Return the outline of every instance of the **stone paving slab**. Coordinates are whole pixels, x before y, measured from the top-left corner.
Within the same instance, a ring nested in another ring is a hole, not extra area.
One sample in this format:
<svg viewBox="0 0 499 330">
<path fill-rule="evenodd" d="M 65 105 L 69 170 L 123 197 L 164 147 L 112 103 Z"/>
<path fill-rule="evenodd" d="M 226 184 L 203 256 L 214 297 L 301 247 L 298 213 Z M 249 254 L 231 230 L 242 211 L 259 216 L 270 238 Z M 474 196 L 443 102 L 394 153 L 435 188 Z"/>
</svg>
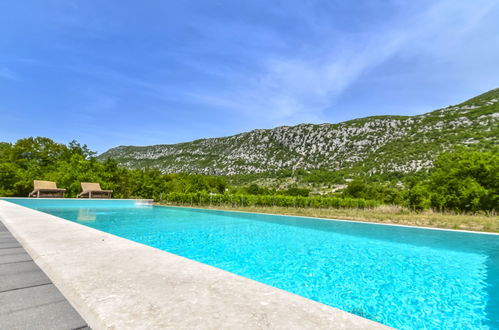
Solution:
<svg viewBox="0 0 499 330">
<path fill-rule="evenodd" d="M 21 247 L 21 245 L 16 241 L 9 241 L 11 242 L 5 241 L 7 242 L 0 242 L 0 249 L 10 248 Z"/>
<path fill-rule="evenodd" d="M 10 248 L 0 249 L 0 256 L 7 255 L 11 255 L 25 253 L 25 251 L 22 247 L 18 247 L 16 248 Z"/>
<path fill-rule="evenodd" d="M 0 329 L 52 329 L 56 330 L 61 329 L 78 329 L 86 326 L 86 323 L 67 301 L 53 284 L 44 285 L 8 291 L 0 293 Z"/>
<path fill-rule="evenodd" d="M 3 235 L 0 235 L 0 243 L 6 243 L 17 242 L 17 240 L 7 233 L 3 233 Z"/>
<path fill-rule="evenodd" d="M 26 262 L 22 262 L 10 264 L 0 264 L 0 292 L 40 285 L 51 283 L 50 279 L 45 275 L 33 261 L 28 261 Z"/>
<path fill-rule="evenodd" d="M 25 252 L 20 253 L 7 255 L 0 255 L 0 264 L 8 264 L 21 262 L 28 261 L 32 260 L 30 256 Z"/>
</svg>

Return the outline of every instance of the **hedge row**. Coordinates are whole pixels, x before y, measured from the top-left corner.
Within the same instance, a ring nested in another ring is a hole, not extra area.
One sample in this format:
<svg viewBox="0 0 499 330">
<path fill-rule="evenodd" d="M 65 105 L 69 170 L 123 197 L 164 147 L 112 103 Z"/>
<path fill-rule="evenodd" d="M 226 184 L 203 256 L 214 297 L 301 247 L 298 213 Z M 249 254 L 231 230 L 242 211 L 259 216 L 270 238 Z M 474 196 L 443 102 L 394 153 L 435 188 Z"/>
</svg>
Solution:
<svg viewBox="0 0 499 330">
<path fill-rule="evenodd" d="M 289 207 L 312 208 L 373 208 L 379 205 L 380 202 L 358 198 L 345 198 L 314 196 L 309 197 L 278 195 L 254 195 L 232 194 L 212 194 L 200 192 L 198 193 L 184 193 L 172 192 L 167 194 L 163 194 L 159 196 L 159 200 L 168 204 L 192 206 L 229 206 L 233 207 L 244 206 L 268 206 Z"/>
</svg>

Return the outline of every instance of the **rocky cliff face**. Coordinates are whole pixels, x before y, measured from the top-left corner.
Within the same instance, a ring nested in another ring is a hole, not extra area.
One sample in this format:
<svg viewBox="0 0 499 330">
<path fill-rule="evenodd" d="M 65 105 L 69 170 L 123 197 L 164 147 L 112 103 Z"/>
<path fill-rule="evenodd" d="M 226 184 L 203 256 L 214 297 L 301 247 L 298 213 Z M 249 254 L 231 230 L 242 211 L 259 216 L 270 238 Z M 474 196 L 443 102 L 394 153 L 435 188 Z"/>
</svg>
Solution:
<svg viewBox="0 0 499 330">
<path fill-rule="evenodd" d="M 396 172 L 408 173 L 431 167 L 434 159 L 442 151 L 451 150 L 457 146 L 464 145 L 485 149 L 493 148 L 499 144 L 499 89 L 495 89 L 456 106 L 452 106 L 422 115 L 409 117 L 395 116 L 382 116 L 363 118 L 336 124 L 303 124 L 291 127 L 285 126 L 269 129 L 261 129 L 226 137 L 196 140 L 192 142 L 169 145 L 159 145 L 143 147 L 122 146 L 111 149 L 99 156 L 100 159 L 114 158 L 122 165 L 131 168 L 157 168 L 164 172 L 184 172 L 225 175 L 270 172 L 285 168 L 296 169 L 310 169 L 321 168 L 334 170 L 348 168 L 352 168 L 373 173 Z"/>
</svg>

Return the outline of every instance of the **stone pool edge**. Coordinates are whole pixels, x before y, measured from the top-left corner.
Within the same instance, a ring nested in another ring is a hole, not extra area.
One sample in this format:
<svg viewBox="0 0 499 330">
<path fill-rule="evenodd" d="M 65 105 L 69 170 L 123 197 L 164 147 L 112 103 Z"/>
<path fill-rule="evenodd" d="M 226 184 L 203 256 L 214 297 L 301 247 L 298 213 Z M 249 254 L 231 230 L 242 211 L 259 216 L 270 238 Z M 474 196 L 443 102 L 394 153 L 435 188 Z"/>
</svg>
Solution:
<svg viewBox="0 0 499 330">
<path fill-rule="evenodd" d="M 389 327 L 346 312 L 229 272 L 88 227 L 38 211 L 5 201 L 0 200 L 0 219 L 57 287 L 94 330 L 101 329 L 199 328 L 260 328 L 287 329 L 302 328 L 369 329 L 388 329 Z"/>
</svg>

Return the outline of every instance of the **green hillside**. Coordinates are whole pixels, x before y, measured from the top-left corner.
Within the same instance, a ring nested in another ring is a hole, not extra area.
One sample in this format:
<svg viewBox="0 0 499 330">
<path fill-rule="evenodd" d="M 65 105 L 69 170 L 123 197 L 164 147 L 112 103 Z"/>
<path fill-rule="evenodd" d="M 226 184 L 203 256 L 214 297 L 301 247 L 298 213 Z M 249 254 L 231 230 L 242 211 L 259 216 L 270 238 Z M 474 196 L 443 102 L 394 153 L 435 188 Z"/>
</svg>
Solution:
<svg viewBox="0 0 499 330">
<path fill-rule="evenodd" d="M 360 173 L 375 174 L 398 173 L 411 173 L 430 168 L 438 155 L 444 151 L 451 151 L 460 146 L 467 146 L 477 150 L 493 150 L 499 143 L 499 89 L 495 89 L 460 104 L 417 116 L 379 116 L 356 119 L 337 124 L 302 124 L 290 127 L 284 126 L 271 129 L 260 129 L 227 137 L 202 139 L 191 142 L 168 145 L 158 145 L 142 147 L 124 146 L 113 148 L 100 155 L 100 159 L 111 158 L 117 160 L 119 164 L 131 168 L 156 168 L 165 173 L 180 172 L 198 173 L 214 175 L 228 175 L 272 173 L 287 169 L 293 170 L 302 169 L 344 170 L 356 174 Z"/>
</svg>

